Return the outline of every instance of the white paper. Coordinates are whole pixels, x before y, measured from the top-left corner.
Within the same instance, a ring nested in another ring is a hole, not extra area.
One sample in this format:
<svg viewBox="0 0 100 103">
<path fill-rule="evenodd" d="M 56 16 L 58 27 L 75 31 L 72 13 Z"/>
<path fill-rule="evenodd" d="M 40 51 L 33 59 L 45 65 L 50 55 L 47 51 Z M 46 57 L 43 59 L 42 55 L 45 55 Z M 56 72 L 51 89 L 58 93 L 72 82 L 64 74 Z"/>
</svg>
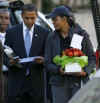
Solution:
<svg viewBox="0 0 100 103">
<path fill-rule="evenodd" d="M 82 47 L 81 45 L 83 38 L 83 36 L 77 35 L 79 34 L 74 34 L 72 38 L 71 45 L 70 46 L 74 48 L 80 49 L 81 51 Z"/>
<path fill-rule="evenodd" d="M 35 61 L 35 59 L 42 58 L 39 56 L 35 56 L 33 57 L 29 57 L 20 59 L 19 62 L 19 63 L 23 63 Z"/>
<path fill-rule="evenodd" d="M 81 71 L 81 66 L 77 63 L 73 63 L 71 64 L 67 64 L 65 67 L 65 72 L 81 72 L 82 70 Z"/>
</svg>

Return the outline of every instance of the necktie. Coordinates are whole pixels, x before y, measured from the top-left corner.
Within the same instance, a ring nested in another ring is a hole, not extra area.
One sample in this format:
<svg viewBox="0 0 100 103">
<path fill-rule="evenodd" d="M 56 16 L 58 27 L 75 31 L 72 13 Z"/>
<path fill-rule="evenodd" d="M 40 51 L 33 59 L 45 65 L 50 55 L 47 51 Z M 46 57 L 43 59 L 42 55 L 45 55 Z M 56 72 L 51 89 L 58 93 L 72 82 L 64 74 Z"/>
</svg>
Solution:
<svg viewBox="0 0 100 103">
<path fill-rule="evenodd" d="M 27 56 L 29 56 L 29 54 L 31 46 L 31 39 L 30 34 L 28 29 L 26 30 L 25 39 L 25 45 Z"/>
<path fill-rule="evenodd" d="M 25 45 L 27 56 L 29 56 L 29 54 L 31 46 L 31 39 L 30 34 L 28 29 L 26 30 L 25 39 Z M 30 72 L 29 68 L 27 68 L 26 72 L 26 76 L 28 76 Z"/>
</svg>

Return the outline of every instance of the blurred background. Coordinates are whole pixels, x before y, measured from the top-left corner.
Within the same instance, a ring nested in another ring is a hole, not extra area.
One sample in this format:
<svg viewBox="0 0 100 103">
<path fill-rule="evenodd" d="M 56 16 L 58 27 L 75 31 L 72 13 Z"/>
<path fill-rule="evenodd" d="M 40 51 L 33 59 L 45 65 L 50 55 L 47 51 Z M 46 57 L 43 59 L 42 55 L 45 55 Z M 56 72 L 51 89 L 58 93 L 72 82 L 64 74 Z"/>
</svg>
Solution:
<svg viewBox="0 0 100 103">
<path fill-rule="evenodd" d="M 90 0 L 21 0 L 25 2 L 23 3 L 33 3 L 37 6 L 38 10 L 45 14 L 45 15 L 51 12 L 52 9 L 60 5 L 67 5 L 71 7 L 72 7 L 72 9 L 74 13 L 76 20 L 90 35 L 90 38 L 92 42 L 94 49 L 98 48 L 97 47 L 97 43 L 95 31 L 93 19 L 92 14 L 90 2 Z M 98 0 L 98 1 L 100 5 L 100 0 Z M 13 0 L 7 0 L 10 1 L 15 1 Z"/>
<path fill-rule="evenodd" d="M 76 18 L 76 21 L 90 34 L 90 38 L 95 49 L 97 48 L 97 43 L 96 36 L 95 32 L 93 19 L 91 9 L 90 0 L 22 0 L 26 3 L 32 3 L 36 4 L 39 10 L 40 11 L 44 13 L 44 14 L 48 14 L 51 10 L 57 6 L 62 5 L 70 5 L 68 6 L 72 7 L 74 13 Z M 100 5 L 100 0 L 98 0 L 98 1 Z"/>
</svg>

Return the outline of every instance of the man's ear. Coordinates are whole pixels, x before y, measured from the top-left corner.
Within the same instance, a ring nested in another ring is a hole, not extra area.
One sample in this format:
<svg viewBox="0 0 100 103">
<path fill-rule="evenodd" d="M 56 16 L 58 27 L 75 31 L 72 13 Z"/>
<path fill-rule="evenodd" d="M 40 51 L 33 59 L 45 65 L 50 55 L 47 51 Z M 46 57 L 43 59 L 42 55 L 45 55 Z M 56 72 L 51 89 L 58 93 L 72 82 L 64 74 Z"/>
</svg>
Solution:
<svg viewBox="0 0 100 103">
<path fill-rule="evenodd" d="M 37 18 L 38 16 L 38 12 L 36 12 Z"/>
</svg>

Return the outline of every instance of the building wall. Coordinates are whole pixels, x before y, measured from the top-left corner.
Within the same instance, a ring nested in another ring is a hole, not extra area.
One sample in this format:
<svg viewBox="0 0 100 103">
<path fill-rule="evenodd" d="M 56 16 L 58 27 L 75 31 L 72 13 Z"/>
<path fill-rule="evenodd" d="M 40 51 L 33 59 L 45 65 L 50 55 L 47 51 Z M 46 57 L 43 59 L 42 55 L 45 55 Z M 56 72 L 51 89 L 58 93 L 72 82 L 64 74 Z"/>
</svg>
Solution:
<svg viewBox="0 0 100 103">
<path fill-rule="evenodd" d="M 66 2 L 67 1 L 68 1 L 70 6 L 72 6 L 75 2 L 75 5 L 80 6 L 84 3 L 86 5 L 91 1 L 89 0 L 51 0 L 56 4 L 62 3 L 61 2 L 65 4 Z M 100 5 L 100 0 L 98 0 L 98 1 Z"/>
<path fill-rule="evenodd" d="M 27 3 L 31 3 L 33 1 L 31 0 L 21 0 L 26 4 Z M 15 0 L 6 0 L 9 1 L 17 1 Z"/>
<path fill-rule="evenodd" d="M 27 3 L 31 3 L 33 1 L 31 0 L 21 0 L 24 1 L 25 5 Z"/>
</svg>

